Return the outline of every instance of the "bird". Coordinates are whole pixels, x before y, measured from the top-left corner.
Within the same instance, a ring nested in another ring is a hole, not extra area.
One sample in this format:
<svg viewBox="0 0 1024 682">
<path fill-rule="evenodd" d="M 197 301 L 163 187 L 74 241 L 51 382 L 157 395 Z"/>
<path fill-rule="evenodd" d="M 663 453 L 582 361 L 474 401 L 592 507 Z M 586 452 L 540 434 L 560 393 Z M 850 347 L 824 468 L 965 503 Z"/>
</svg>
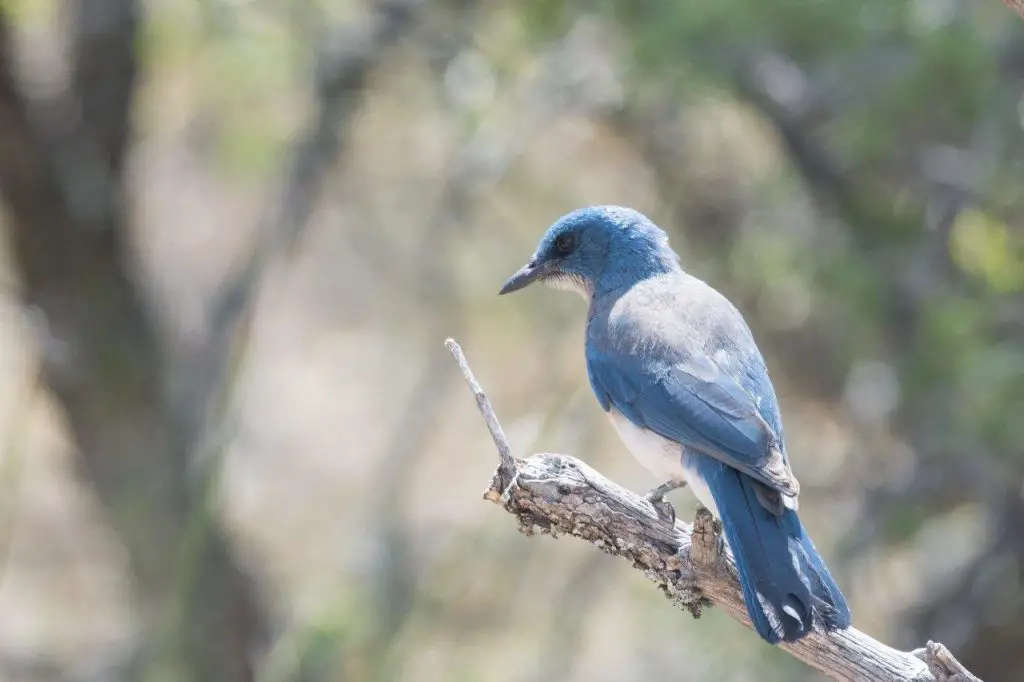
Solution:
<svg viewBox="0 0 1024 682">
<path fill-rule="evenodd" d="M 528 262 L 505 282 L 498 294 L 515 292 L 537 282 L 580 294 L 588 303 L 584 350 L 588 377 L 597 400 L 630 453 L 662 482 L 645 494 L 659 515 L 674 524 L 676 514 L 664 495 L 687 485 L 703 506 L 719 519 L 735 562 L 748 615 L 758 635 L 770 644 L 800 640 L 816 628 L 826 632 L 849 628 L 851 617 L 846 600 L 797 515 L 799 488 L 786 452 L 779 403 L 764 360 L 743 315 L 722 293 L 685 271 L 665 232 L 640 212 L 623 206 L 585 206 L 561 217 L 548 228 Z"/>
</svg>

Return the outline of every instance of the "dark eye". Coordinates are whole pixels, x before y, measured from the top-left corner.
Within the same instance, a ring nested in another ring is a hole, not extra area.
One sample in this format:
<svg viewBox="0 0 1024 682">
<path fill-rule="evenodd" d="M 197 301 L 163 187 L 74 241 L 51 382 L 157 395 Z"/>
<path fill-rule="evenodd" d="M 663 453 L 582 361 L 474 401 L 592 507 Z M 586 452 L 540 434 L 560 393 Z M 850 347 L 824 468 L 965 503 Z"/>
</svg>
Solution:
<svg viewBox="0 0 1024 682">
<path fill-rule="evenodd" d="M 575 245 L 575 236 L 569 232 L 558 236 L 555 241 L 555 250 L 561 255 L 567 255 L 572 252 Z"/>
</svg>

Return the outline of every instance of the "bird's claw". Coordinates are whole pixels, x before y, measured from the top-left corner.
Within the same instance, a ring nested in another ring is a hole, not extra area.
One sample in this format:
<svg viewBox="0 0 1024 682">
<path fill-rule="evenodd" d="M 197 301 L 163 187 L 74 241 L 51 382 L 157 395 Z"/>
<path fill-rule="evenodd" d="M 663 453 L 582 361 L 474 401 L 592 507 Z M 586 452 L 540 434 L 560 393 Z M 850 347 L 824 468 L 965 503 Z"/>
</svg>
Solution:
<svg viewBox="0 0 1024 682">
<path fill-rule="evenodd" d="M 645 498 L 653 507 L 659 519 L 673 526 L 677 517 L 673 506 L 665 498 L 663 494 L 660 490 L 656 489 L 648 493 Z"/>
<path fill-rule="evenodd" d="M 674 508 L 665 498 L 665 494 L 672 491 L 687 486 L 685 481 L 670 480 L 648 491 L 644 497 L 654 508 L 657 515 L 660 520 L 668 522 L 670 525 L 674 525 L 676 518 L 676 514 Z"/>
</svg>

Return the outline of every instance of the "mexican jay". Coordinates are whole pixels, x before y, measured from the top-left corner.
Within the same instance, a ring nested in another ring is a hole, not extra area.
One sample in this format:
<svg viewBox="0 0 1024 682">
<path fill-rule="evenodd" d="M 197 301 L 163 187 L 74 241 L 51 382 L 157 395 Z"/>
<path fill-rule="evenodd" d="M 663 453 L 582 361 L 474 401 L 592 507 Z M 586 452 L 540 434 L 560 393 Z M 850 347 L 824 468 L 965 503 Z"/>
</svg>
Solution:
<svg viewBox="0 0 1024 682">
<path fill-rule="evenodd" d="M 816 626 L 826 631 L 848 627 L 851 618 L 846 601 L 796 515 L 799 486 L 787 459 L 778 402 L 764 362 L 743 316 L 722 294 L 682 269 L 665 233 L 639 212 L 618 206 L 583 207 L 561 218 L 547 230 L 531 260 L 502 286 L 501 294 L 517 291 L 536 281 L 577 292 L 588 301 L 585 352 L 589 380 L 599 402 L 630 452 L 663 483 L 647 494 L 659 513 L 675 517 L 663 494 L 688 484 L 700 502 L 720 519 L 737 566 L 747 611 L 758 634 L 769 643 L 799 640 Z"/>
</svg>

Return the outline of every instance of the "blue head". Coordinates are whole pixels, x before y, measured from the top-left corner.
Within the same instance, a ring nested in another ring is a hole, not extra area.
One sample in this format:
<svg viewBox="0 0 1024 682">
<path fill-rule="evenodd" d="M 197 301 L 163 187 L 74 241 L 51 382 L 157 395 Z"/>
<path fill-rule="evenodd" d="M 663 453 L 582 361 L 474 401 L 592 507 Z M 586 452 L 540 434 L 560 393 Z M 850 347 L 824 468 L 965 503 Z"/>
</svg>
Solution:
<svg viewBox="0 0 1024 682">
<path fill-rule="evenodd" d="M 547 230 L 530 260 L 504 284 L 499 293 L 506 294 L 523 288 L 536 281 L 575 291 L 589 299 L 595 292 L 606 291 L 633 284 L 654 275 L 679 270 L 678 257 L 670 247 L 666 234 L 643 215 L 631 209 L 614 206 L 597 206 L 579 209 L 562 217 Z"/>
</svg>

